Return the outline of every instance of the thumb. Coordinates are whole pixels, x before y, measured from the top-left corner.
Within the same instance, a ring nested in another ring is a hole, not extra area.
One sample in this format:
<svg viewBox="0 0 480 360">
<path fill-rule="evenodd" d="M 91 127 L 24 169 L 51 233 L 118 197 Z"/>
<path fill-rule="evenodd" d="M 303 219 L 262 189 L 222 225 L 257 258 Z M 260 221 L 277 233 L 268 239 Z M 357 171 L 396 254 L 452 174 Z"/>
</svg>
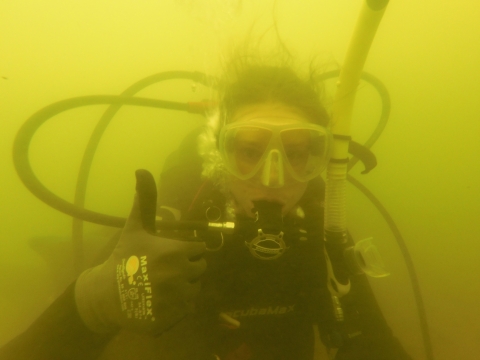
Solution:
<svg viewBox="0 0 480 360">
<path fill-rule="evenodd" d="M 138 193 L 136 193 L 133 200 L 133 204 L 129 215 L 126 221 L 124 228 L 124 230 L 129 231 L 134 231 L 143 230 L 143 226 L 142 221 L 140 206 L 138 198 Z"/>
<path fill-rule="evenodd" d="M 136 170 L 136 193 L 131 212 L 125 226 L 125 230 L 138 230 L 143 228 L 147 233 L 155 234 L 156 230 L 155 226 L 157 193 L 155 181 L 152 174 L 146 170 Z"/>
</svg>

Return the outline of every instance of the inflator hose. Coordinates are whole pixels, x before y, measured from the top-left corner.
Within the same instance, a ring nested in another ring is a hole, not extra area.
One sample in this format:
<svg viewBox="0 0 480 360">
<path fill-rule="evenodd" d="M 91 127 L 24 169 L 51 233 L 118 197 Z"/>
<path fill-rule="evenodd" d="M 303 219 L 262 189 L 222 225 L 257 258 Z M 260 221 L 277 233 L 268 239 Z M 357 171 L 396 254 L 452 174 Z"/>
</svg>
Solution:
<svg viewBox="0 0 480 360">
<path fill-rule="evenodd" d="M 346 210 L 346 178 L 348 163 L 348 147 L 350 139 L 350 125 L 355 96 L 365 62 L 371 45 L 389 0 L 380 0 L 372 1 L 366 0 L 363 5 L 348 48 L 344 63 L 341 69 L 333 103 L 332 116 L 332 130 L 334 141 L 331 160 L 328 164 L 326 178 L 324 227 L 326 234 L 326 240 L 342 243 L 346 243 L 347 239 Z"/>
</svg>

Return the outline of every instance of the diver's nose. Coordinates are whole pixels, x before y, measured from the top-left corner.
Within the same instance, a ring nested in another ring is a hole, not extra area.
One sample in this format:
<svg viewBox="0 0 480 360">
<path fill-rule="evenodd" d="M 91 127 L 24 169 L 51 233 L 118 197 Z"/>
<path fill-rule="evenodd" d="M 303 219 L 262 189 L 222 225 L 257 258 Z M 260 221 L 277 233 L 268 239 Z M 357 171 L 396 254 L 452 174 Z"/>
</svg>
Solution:
<svg viewBox="0 0 480 360">
<path fill-rule="evenodd" d="M 264 186 L 269 187 L 276 188 L 284 186 L 284 172 L 283 159 L 278 149 L 272 149 L 267 156 L 263 168 L 261 181 Z"/>
</svg>

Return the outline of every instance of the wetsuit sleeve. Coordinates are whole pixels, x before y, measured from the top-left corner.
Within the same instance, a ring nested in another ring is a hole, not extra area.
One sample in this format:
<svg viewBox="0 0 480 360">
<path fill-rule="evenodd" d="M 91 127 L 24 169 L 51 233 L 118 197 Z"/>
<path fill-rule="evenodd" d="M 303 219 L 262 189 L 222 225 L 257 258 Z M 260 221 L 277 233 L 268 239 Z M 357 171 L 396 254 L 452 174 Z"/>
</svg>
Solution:
<svg viewBox="0 0 480 360">
<path fill-rule="evenodd" d="M 71 360 L 82 359 L 96 359 L 101 353 L 111 336 L 99 335 L 90 331 L 83 323 L 77 311 L 74 296 L 74 284 L 71 284 L 61 296 L 55 300 L 39 318 L 23 333 L 19 335 L 0 349 L 0 360 L 54 360 L 67 359 Z"/>
</svg>

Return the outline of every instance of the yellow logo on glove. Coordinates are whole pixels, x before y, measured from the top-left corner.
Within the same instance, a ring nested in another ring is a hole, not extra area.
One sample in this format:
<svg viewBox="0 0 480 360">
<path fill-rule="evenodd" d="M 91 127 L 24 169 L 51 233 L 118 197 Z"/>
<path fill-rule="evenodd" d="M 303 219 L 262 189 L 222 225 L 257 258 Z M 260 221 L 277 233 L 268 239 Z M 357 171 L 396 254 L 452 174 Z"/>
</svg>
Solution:
<svg viewBox="0 0 480 360">
<path fill-rule="evenodd" d="M 129 284 L 137 285 L 136 284 L 133 275 L 138 271 L 140 262 L 139 263 L 139 258 L 136 256 L 131 256 L 127 261 L 125 266 L 125 270 L 128 276 L 128 280 Z"/>
</svg>

